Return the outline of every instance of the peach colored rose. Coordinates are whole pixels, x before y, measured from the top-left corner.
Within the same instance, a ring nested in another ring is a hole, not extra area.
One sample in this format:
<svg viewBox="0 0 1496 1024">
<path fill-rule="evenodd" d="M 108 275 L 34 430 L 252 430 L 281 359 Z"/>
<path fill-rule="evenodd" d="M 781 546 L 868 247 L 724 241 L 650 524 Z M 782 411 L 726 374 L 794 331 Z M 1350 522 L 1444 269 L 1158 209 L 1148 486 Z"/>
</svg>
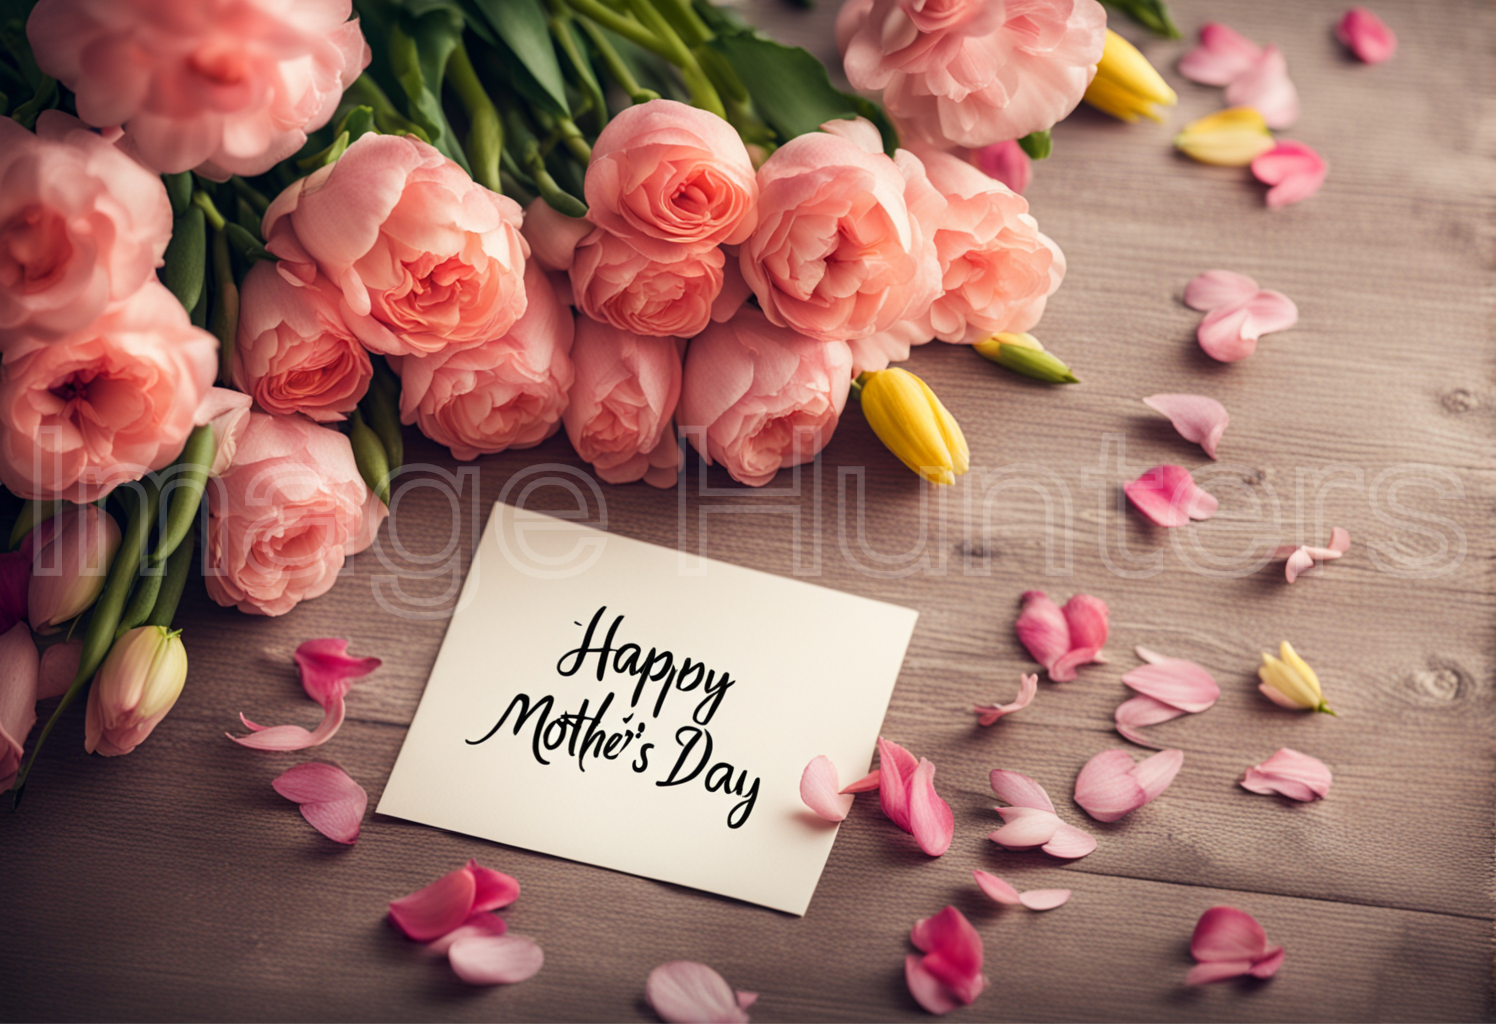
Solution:
<svg viewBox="0 0 1496 1024">
<path fill-rule="evenodd" d="M 79 117 L 98 128 L 124 125 L 128 145 L 148 168 L 167 174 L 194 169 L 222 181 L 231 174 L 258 175 L 300 150 L 310 132 L 328 124 L 344 92 L 371 58 L 348 0 L 42 0 L 33 8 L 26 30 L 40 68 L 75 91 Z"/>
<path fill-rule="evenodd" d="M 206 489 L 209 503 L 205 581 L 209 595 L 221 606 L 235 606 L 247 614 L 279 615 L 331 588 L 347 557 L 368 548 L 388 510 L 361 480 L 347 436 L 300 416 L 276 416 L 251 412 L 230 467 Z"/>
<path fill-rule="evenodd" d="M 0 354 L 24 339 L 48 341 L 90 325 L 110 303 L 129 297 L 159 267 L 172 230 L 171 208 L 161 181 L 73 117 L 51 109 L 40 114 L 34 135 L 9 118 L 0 119 L 0 308 Z"/>
<path fill-rule="evenodd" d="M 1097 0 L 1035 0 L 989 4 L 986 12 L 973 16 L 968 3 L 950 4 L 952 17 L 922 13 L 914 0 L 848 0 L 837 17 L 836 33 L 848 79 L 857 89 L 878 90 L 889 113 L 932 145 L 978 148 L 1050 128 L 1074 109 L 1094 75 L 1105 41 L 1106 11 Z"/>
<path fill-rule="evenodd" d="M 643 335 L 691 337 L 700 332 L 710 320 L 714 303 L 723 289 L 724 254 L 717 247 L 700 253 L 680 252 L 669 261 L 656 261 L 634 249 L 630 242 L 599 228 L 578 246 L 569 272 L 575 303 L 591 318 L 608 322 L 620 330 Z"/>
<path fill-rule="evenodd" d="M 301 413 L 318 422 L 343 421 L 366 393 L 373 373 L 368 354 L 344 322 L 340 310 L 340 293 L 321 275 L 302 287 L 291 286 L 269 262 L 256 262 L 242 284 L 237 338 L 234 350 L 234 386 L 251 395 L 262 410 L 277 414 Z"/>
<path fill-rule="evenodd" d="M 815 340 L 773 324 L 754 307 L 743 307 L 730 322 L 712 324 L 688 346 L 677 418 L 680 428 L 709 463 L 721 462 L 735 480 L 757 487 L 767 483 L 780 468 L 810 461 L 829 442 L 848 397 L 851 380 L 851 353 L 845 342 Z"/>
<path fill-rule="evenodd" d="M 672 261 L 683 251 L 700 254 L 718 245 L 742 243 L 753 230 L 757 187 L 753 165 L 738 132 L 721 117 L 674 100 L 658 99 L 626 108 L 608 123 L 594 145 L 584 184 L 589 221 L 631 242 L 636 250 L 655 260 Z"/>
<path fill-rule="evenodd" d="M 404 424 L 417 424 L 424 435 L 449 448 L 456 459 L 467 460 L 508 449 L 533 447 L 558 430 L 574 375 L 569 355 L 573 339 L 573 317 L 558 301 L 544 271 L 533 261 L 526 271 L 524 284 L 530 298 L 525 314 L 507 334 L 474 348 L 400 359 L 396 368 L 401 378 L 401 414 Z"/>
<path fill-rule="evenodd" d="M 939 290 L 939 270 L 931 228 L 944 203 L 928 182 L 919 158 L 901 149 L 893 160 L 883 154 L 877 130 L 866 120 L 827 122 L 822 131 L 798 136 L 779 148 L 759 170 L 759 217 L 755 232 L 740 248 L 740 270 L 771 322 L 822 340 L 851 340 L 885 330 L 901 320 L 922 315 Z"/>
<path fill-rule="evenodd" d="M 184 308 L 165 287 L 153 279 L 87 327 L 50 344 L 29 342 L 9 351 L 0 367 L 0 482 L 18 496 L 34 499 L 63 498 L 80 503 L 97 500 L 122 482 L 168 465 L 179 454 L 217 371 L 216 338 L 191 324 Z"/>
<path fill-rule="evenodd" d="M 368 348 L 389 355 L 424 355 L 481 345 L 506 333 L 525 311 L 524 271 L 529 248 L 521 235 L 522 209 L 512 200 L 483 188 L 433 147 L 409 137 L 368 133 L 352 144 L 338 161 L 289 186 L 270 206 L 262 223 L 268 249 L 281 258 L 276 268 L 293 284 L 311 284 L 317 270 L 342 291 L 344 321 Z"/>
<path fill-rule="evenodd" d="M 672 418 L 680 395 L 682 375 L 681 344 L 677 339 L 639 336 L 581 316 L 577 319 L 571 356 L 576 373 L 563 419 L 573 447 L 609 483 L 621 484 L 641 479 L 657 487 L 674 486 L 682 462 Z"/>
</svg>

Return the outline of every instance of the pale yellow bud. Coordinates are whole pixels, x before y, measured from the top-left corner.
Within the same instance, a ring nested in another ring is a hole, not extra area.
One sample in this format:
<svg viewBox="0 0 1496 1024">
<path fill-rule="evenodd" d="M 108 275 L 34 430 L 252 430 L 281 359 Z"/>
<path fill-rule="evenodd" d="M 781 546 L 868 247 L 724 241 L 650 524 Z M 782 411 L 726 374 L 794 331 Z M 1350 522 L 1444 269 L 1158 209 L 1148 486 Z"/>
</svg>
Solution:
<svg viewBox="0 0 1496 1024">
<path fill-rule="evenodd" d="M 1283 641 L 1280 646 L 1280 657 L 1276 658 L 1266 653 L 1262 654 L 1263 664 L 1257 671 L 1260 679 L 1259 690 L 1277 705 L 1290 708 L 1317 711 L 1334 714 L 1325 701 L 1316 673 L 1296 652 L 1288 641 Z"/>
<path fill-rule="evenodd" d="M 1255 158 L 1273 147 L 1275 142 L 1261 114 L 1252 107 L 1232 107 L 1201 118 L 1188 124 L 1175 136 L 1174 143 L 1176 147 L 1197 161 L 1222 166 L 1246 166 Z"/>
<path fill-rule="evenodd" d="M 1177 102 L 1177 96 L 1146 58 L 1124 38 L 1108 28 L 1102 57 L 1098 65 L 1096 74 L 1083 96 L 1086 102 L 1108 114 L 1130 123 L 1142 116 L 1161 123 L 1164 119 L 1158 108 L 1174 106 Z"/>
<path fill-rule="evenodd" d="M 969 469 L 969 448 L 958 424 L 931 389 L 918 377 L 902 369 L 892 368 L 863 374 L 859 378 L 862 408 L 869 424 L 882 442 L 910 469 L 934 484 L 951 484 Z"/>
</svg>

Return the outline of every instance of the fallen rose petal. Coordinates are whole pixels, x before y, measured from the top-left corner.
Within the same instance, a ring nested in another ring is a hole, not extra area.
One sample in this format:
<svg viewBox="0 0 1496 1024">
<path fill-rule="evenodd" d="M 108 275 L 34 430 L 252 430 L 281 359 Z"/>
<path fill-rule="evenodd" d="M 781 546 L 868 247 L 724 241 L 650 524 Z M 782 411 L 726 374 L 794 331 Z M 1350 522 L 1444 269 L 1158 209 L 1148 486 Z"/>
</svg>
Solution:
<svg viewBox="0 0 1496 1024">
<path fill-rule="evenodd" d="M 1001 904 L 1010 905 L 1019 905 L 1020 897 L 1016 889 L 1004 880 L 985 871 L 979 870 L 974 870 L 973 875 L 977 884 L 988 897 Z"/>
<path fill-rule="evenodd" d="M 1250 914 L 1230 906 L 1216 906 L 1205 911 L 1199 919 L 1191 937 L 1190 949 L 1192 957 L 1201 962 L 1256 961 L 1268 953 L 1265 930 Z"/>
<path fill-rule="evenodd" d="M 1343 527 L 1333 527 L 1331 539 L 1328 545 L 1329 549 L 1343 555 L 1350 548 L 1351 540 L 1349 532 Z"/>
<path fill-rule="evenodd" d="M 1091 595 L 1074 594 L 1062 609 L 1068 628 L 1070 649 L 1058 659 L 1049 674 L 1052 681 L 1061 682 L 1075 678 L 1075 666 L 1105 661 L 1100 652 L 1109 635 L 1109 609 L 1105 602 Z"/>
<path fill-rule="evenodd" d="M 1131 773 L 1143 790 L 1147 800 L 1151 801 L 1167 789 L 1182 767 L 1184 756 L 1182 750 L 1166 749 L 1143 759 L 1133 769 Z"/>
<path fill-rule="evenodd" d="M 1135 764 L 1126 750 L 1114 749 L 1099 753 L 1089 760 L 1078 775 L 1075 786 L 1075 800 L 1091 817 L 1104 822 L 1116 821 L 1154 799 L 1166 789 L 1182 766 L 1183 752 L 1178 750 L 1163 750 Z"/>
<path fill-rule="evenodd" d="M 804 770 L 800 783 L 800 795 L 803 802 L 822 819 L 835 822 L 844 820 L 853 805 L 853 796 L 838 793 L 839 779 L 835 765 L 824 755 L 819 755 L 810 761 Z"/>
<path fill-rule="evenodd" d="M 541 968 L 544 960 L 543 950 L 528 936 L 508 934 L 465 937 L 453 942 L 448 950 L 449 961 L 454 971 L 461 980 L 472 985 L 512 984 L 532 978 Z"/>
<path fill-rule="evenodd" d="M 458 927 L 428 943 L 425 949 L 434 954 L 445 955 L 454 943 L 463 938 L 503 936 L 507 931 L 507 922 L 500 916 L 492 912 L 474 912 Z"/>
<path fill-rule="evenodd" d="M 994 705 L 980 705 L 972 707 L 972 712 L 978 716 L 979 726 L 990 726 L 1004 716 L 1027 707 L 1037 693 L 1038 678 L 1036 674 L 1026 674 L 1021 677 L 1020 690 L 1014 701 L 1008 704 Z"/>
<path fill-rule="evenodd" d="M 1313 567 L 1314 561 L 1313 557 L 1306 548 L 1298 548 L 1287 558 L 1285 565 L 1285 577 L 1287 582 L 1291 584 L 1295 582 L 1299 574 Z"/>
<path fill-rule="evenodd" d="M 959 1008 L 962 1004 L 943 983 L 925 966 L 924 957 L 916 954 L 907 954 L 905 961 L 905 972 L 906 984 L 912 997 L 928 1012 L 934 1015 L 943 1015 Z"/>
<path fill-rule="evenodd" d="M 1283 139 L 1273 148 L 1255 158 L 1251 164 L 1252 173 L 1260 181 L 1271 186 L 1266 196 L 1267 206 L 1275 208 L 1299 202 L 1315 194 L 1323 184 L 1328 172 L 1328 163 L 1313 149 L 1304 143 Z"/>
<path fill-rule="evenodd" d="M 758 1000 L 758 993 L 739 990 L 735 993 L 737 1002 L 740 1009 L 745 1010 L 749 1009 Z"/>
<path fill-rule="evenodd" d="M 939 913 L 917 921 L 911 930 L 911 942 L 926 954 L 920 961 L 920 967 L 945 987 L 948 995 L 960 1004 L 969 1005 L 985 987 L 987 978 L 981 973 L 984 955 L 981 937 L 967 919 L 954 906 L 948 906 Z M 919 998 L 911 984 L 911 992 Z M 906 959 L 906 978 L 908 974 L 908 963 Z"/>
<path fill-rule="evenodd" d="M 658 966 L 649 974 L 645 988 L 645 997 L 654 1012 L 668 1024 L 746 1024 L 749 1019 L 733 990 L 721 975 L 707 965 L 690 961 L 673 961 Z"/>
<path fill-rule="evenodd" d="M 1124 485 L 1124 492 L 1137 510 L 1155 524 L 1165 527 L 1185 526 L 1192 519 L 1202 520 L 1210 518 L 1218 508 L 1217 499 L 1196 485 L 1189 471 L 1177 465 L 1162 465 L 1149 470 L 1133 481 Z"/>
<path fill-rule="evenodd" d="M 446 934 L 464 923 L 471 914 L 476 885 L 472 875 L 465 866 L 408 895 L 389 903 L 389 917 L 406 936 L 417 941 L 427 942 Z"/>
<path fill-rule="evenodd" d="M 1135 730 L 1139 728 L 1162 723 L 1180 717 L 1188 712 L 1147 696 L 1137 696 L 1121 703 L 1114 713 L 1114 720 L 1118 733 L 1133 743 L 1155 749 L 1161 749 L 1159 745 L 1148 740 Z"/>
<path fill-rule="evenodd" d="M 1035 660 L 1049 670 L 1071 647 L 1068 623 L 1063 611 L 1043 591 L 1027 591 L 1022 596 L 1024 606 L 1015 623 L 1015 629 L 1021 642 Z"/>
<path fill-rule="evenodd" d="M 909 784 L 919 764 L 909 752 L 899 745 L 880 737 L 877 742 L 880 759 L 880 807 L 888 818 L 904 831 L 909 832 Z"/>
<path fill-rule="evenodd" d="M 853 794 L 878 790 L 880 787 L 881 773 L 880 769 L 875 769 L 868 774 L 845 787 L 839 792 L 843 794 Z"/>
<path fill-rule="evenodd" d="M 499 871 L 481 866 L 474 860 L 470 860 L 465 869 L 473 875 L 475 885 L 472 910 L 476 912 L 489 911 L 501 908 L 514 902 L 520 894 L 520 884 L 511 876 Z"/>
<path fill-rule="evenodd" d="M 336 638 L 321 638 L 306 641 L 297 648 L 292 657 L 299 667 L 303 688 L 312 699 L 325 707 L 335 694 L 340 697 L 347 694 L 352 680 L 370 674 L 382 664 L 380 659 L 373 657 L 355 658 L 347 654 L 349 640 Z"/>
<path fill-rule="evenodd" d="M 338 766 L 319 762 L 308 762 L 293 767 L 274 779 L 271 786 L 282 796 L 298 804 L 304 818 L 323 835 L 338 842 L 352 845 L 359 836 L 361 821 L 367 806 L 367 792 Z"/>
<path fill-rule="evenodd" d="M 1208 671 L 1194 662 L 1176 658 L 1160 658 L 1123 673 L 1121 681 L 1136 692 L 1189 713 L 1203 712 L 1213 706 L 1220 696 L 1220 688 Z"/>
<path fill-rule="evenodd" d="M 1189 307 L 1202 312 L 1209 312 L 1219 308 L 1244 304 L 1261 290 L 1257 282 L 1246 275 L 1226 270 L 1209 270 L 1194 277 L 1186 287 L 1183 300 Z"/>
<path fill-rule="evenodd" d="M 1178 61 L 1178 70 L 1185 77 L 1200 84 L 1225 87 L 1246 73 L 1262 56 L 1262 48 L 1224 24 L 1212 22 L 1200 28 L 1200 43 Z"/>
<path fill-rule="evenodd" d="M 325 711 L 322 720 L 313 732 L 297 725 L 262 726 L 249 720 L 241 712 L 241 721 L 251 732 L 250 736 L 239 737 L 226 733 L 229 738 L 240 745 L 248 748 L 275 752 L 286 752 L 304 749 L 325 743 L 338 731 L 345 717 L 344 702 L 336 697 Z"/>
<path fill-rule="evenodd" d="M 936 767 L 929 760 L 922 758 L 910 782 L 908 807 L 909 817 L 909 829 L 924 853 L 930 856 L 942 856 L 948 849 L 953 839 L 954 827 L 953 813 L 947 802 L 937 795 L 933 782 Z"/>
<path fill-rule="evenodd" d="M 1262 794 L 1279 794 L 1292 799 L 1306 802 L 1326 797 L 1332 780 L 1331 771 L 1321 760 L 1288 748 L 1281 748 L 1265 761 L 1247 769 L 1239 784 L 1252 792 Z"/>
<path fill-rule="evenodd" d="M 1096 849 L 1097 841 L 1094 836 L 1076 827 L 1061 822 L 1052 839 L 1041 847 L 1042 851 L 1054 857 L 1065 859 L 1078 859 L 1086 856 Z"/>
<path fill-rule="evenodd" d="M 1202 962 L 1191 968 L 1186 977 L 1185 984 L 1191 986 L 1212 983 L 1249 974 L 1253 967 L 1252 961 L 1248 960 Z"/>
<path fill-rule="evenodd" d="M 1187 394 L 1162 394 L 1145 397 L 1142 402 L 1168 418 L 1180 435 L 1189 441 L 1200 445 L 1209 457 L 1216 458 L 1216 448 L 1229 422 L 1229 413 L 1220 402 L 1206 396 Z"/>
<path fill-rule="evenodd" d="M 1054 812 L 1055 808 L 1043 787 L 1032 778 L 1015 771 L 1000 769 L 993 769 L 989 776 L 991 787 L 999 799 L 1015 807 L 1022 808 L 1030 808 Z"/>
<path fill-rule="evenodd" d="M 1281 293 L 1274 291 L 1261 291 L 1243 305 L 1220 307 L 1208 313 L 1197 329 L 1197 340 L 1205 353 L 1220 362 L 1233 362 L 1242 360 L 1254 353 L 1258 341 L 1262 335 L 1288 329 L 1298 321 L 1297 305 Z"/>
<path fill-rule="evenodd" d="M 1270 949 L 1265 956 L 1255 962 L 1252 967 L 1250 973 L 1260 979 L 1266 979 L 1272 977 L 1282 965 L 1285 955 L 1285 950 L 1281 945 Z"/>
<path fill-rule="evenodd" d="M 1045 911 L 1055 909 L 1069 901 L 1073 891 L 1066 889 L 1044 889 L 1024 891 L 1019 898 L 1022 904 L 1027 908 L 1034 911 Z"/>
<path fill-rule="evenodd" d="M 1045 844 L 1052 840 L 1062 823 L 1055 813 L 1029 808 L 1007 807 L 997 809 L 1005 822 L 1004 826 L 990 833 L 988 838 L 995 843 L 1009 849 L 1026 849 Z"/>
<path fill-rule="evenodd" d="M 1267 45 L 1258 60 L 1225 87 L 1225 100 L 1229 107 L 1251 107 L 1259 112 L 1270 129 L 1282 129 L 1291 126 L 1299 117 L 1299 99 L 1297 91 L 1287 73 L 1286 59 L 1277 45 Z"/>
<path fill-rule="evenodd" d="M 1348 10 L 1336 26 L 1336 35 L 1340 42 L 1348 48 L 1362 61 L 1368 64 L 1376 64 L 1390 59 L 1397 50 L 1397 36 L 1375 13 L 1363 7 L 1355 7 Z"/>
</svg>

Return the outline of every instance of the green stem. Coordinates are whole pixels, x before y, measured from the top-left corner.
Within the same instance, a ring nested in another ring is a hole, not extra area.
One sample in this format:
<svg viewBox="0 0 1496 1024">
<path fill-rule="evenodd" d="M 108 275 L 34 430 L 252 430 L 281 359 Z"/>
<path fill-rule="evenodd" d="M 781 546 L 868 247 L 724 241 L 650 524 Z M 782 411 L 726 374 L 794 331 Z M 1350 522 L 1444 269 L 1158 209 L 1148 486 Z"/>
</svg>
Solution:
<svg viewBox="0 0 1496 1024">
<path fill-rule="evenodd" d="M 689 91 L 694 105 L 725 119 L 726 113 L 719 95 L 694 55 L 660 12 L 653 5 L 650 0 L 630 0 L 630 4 L 636 15 L 665 45 L 668 52 L 662 54 L 679 68 Z"/>
<path fill-rule="evenodd" d="M 464 46 L 460 42 L 453 50 L 448 60 L 446 80 L 453 88 L 467 113 L 470 125 L 464 147 L 470 162 L 474 180 L 493 191 L 501 191 L 500 170 L 500 155 L 503 145 L 503 130 L 497 110 L 478 77 Z"/>
<path fill-rule="evenodd" d="M 192 531 L 183 540 L 167 562 L 166 571 L 150 617 L 142 624 L 170 628 L 193 562 L 197 531 Z"/>
<path fill-rule="evenodd" d="M 674 63 L 675 59 L 667 44 L 634 19 L 617 13 L 595 0 L 566 0 L 569 6 L 580 15 L 646 49 Z"/>
<path fill-rule="evenodd" d="M 8 548 L 13 551 L 18 548 L 26 536 L 36 527 L 52 518 L 61 510 L 63 503 L 59 500 L 40 501 L 36 500 L 27 500 L 24 504 L 10 534 Z"/>
<path fill-rule="evenodd" d="M 211 330 L 220 341 L 218 384 L 228 387 L 233 379 L 233 365 L 239 313 L 239 292 L 235 281 L 226 232 L 220 229 L 214 232 L 212 247 L 215 277 L 215 302 L 211 322 Z"/>
<path fill-rule="evenodd" d="M 193 192 L 192 203 L 202 209 L 208 221 L 216 231 L 222 231 L 227 221 L 218 210 L 211 197 L 204 191 L 200 189 Z"/>
<path fill-rule="evenodd" d="M 255 210 L 262 215 L 268 208 L 270 200 L 238 175 L 233 175 L 230 180 L 234 191 L 252 205 Z"/>
<path fill-rule="evenodd" d="M 690 0 L 661 0 L 663 13 L 688 46 L 694 47 L 712 38 L 712 32 L 691 5 Z"/>
<path fill-rule="evenodd" d="M 660 98 L 659 94 L 653 90 L 641 87 L 612 44 L 597 25 L 585 20 L 579 23 L 600 55 L 608 75 L 630 99 L 632 103 L 637 104 Z"/>
<path fill-rule="evenodd" d="M 570 11 L 564 4 L 563 0 L 550 0 L 552 15 L 548 23 L 550 33 L 576 74 L 578 87 L 587 98 L 596 112 L 599 131 L 608 123 L 609 115 L 605 97 L 588 61 L 578 46 L 572 28 L 575 23 Z"/>
</svg>

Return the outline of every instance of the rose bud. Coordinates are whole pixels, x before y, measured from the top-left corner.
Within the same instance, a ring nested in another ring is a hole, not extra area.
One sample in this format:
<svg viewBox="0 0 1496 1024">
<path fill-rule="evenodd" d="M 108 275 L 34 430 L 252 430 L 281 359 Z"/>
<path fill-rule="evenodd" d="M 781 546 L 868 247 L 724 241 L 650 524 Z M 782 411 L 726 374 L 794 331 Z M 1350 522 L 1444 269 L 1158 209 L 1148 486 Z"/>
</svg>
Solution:
<svg viewBox="0 0 1496 1024">
<path fill-rule="evenodd" d="M 121 542 L 121 531 L 113 518 L 93 504 L 68 506 L 56 516 L 36 529 L 31 577 L 27 594 L 28 616 L 32 628 L 39 633 L 51 633 L 92 606 L 104 587 L 108 571 Z"/>
<path fill-rule="evenodd" d="M 176 703 L 186 680 L 188 661 L 180 633 L 161 626 L 144 626 L 133 629 L 116 641 L 99 670 L 90 689 L 85 726 L 85 750 L 107 756 L 128 754 L 145 739 Z"/>
<path fill-rule="evenodd" d="M 864 414 L 876 435 L 906 466 L 931 483 L 949 485 L 969 469 L 969 449 L 959 425 L 927 385 L 918 377 L 897 367 L 862 375 L 860 396 Z"/>
<path fill-rule="evenodd" d="M 645 337 L 621 331 L 584 316 L 577 318 L 571 358 L 576 372 L 563 419 L 574 449 L 609 483 L 622 484 L 642 479 L 658 488 L 676 484 L 681 458 L 672 419 L 680 395 L 682 375 L 681 344 L 676 339 Z"/>
<path fill-rule="evenodd" d="M 1316 673 L 1296 652 L 1288 640 L 1280 643 L 1280 659 L 1266 653 L 1262 653 L 1263 665 L 1257 670 L 1260 680 L 1259 689 L 1266 697 L 1282 707 L 1335 714 L 1325 701 Z"/>
</svg>

